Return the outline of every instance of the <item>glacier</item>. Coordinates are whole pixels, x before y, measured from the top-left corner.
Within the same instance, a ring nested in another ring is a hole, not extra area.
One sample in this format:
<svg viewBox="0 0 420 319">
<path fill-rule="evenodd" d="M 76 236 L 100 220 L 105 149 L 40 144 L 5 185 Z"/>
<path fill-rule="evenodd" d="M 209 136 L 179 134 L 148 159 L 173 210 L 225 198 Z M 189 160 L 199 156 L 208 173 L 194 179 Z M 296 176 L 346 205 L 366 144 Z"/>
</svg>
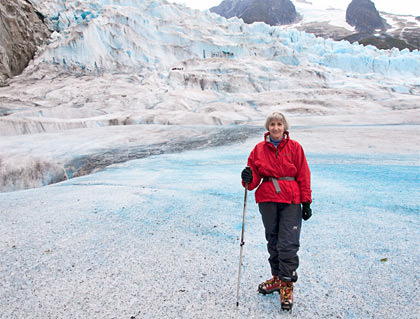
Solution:
<svg viewBox="0 0 420 319">
<path fill-rule="evenodd" d="M 248 197 L 240 303 L 236 308 L 236 286 L 244 190 L 239 175 L 253 146 L 262 139 L 264 119 L 269 112 L 280 109 L 291 120 L 291 137 L 302 143 L 312 172 L 314 217 L 303 224 L 299 274 L 292 318 L 418 318 L 418 264 L 420 213 L 418 204 L 420 179 L 419 127 L 420 123 L 419 51 L 383 51 L 370 47 L 321 39 L 301 32 L 257 23 L 250 25 L 165 1 L 86 1 L 30 0 L 53 31 L 52 36 L 21 75 L 11 78 L 0 90 L 0 173 L 0 318 L 245 318 L 276 318 L 280 316 L 278 295 L 263 297 L 256 294 L 256 286 L 269 275 L 263 229 L 252 192 Z"/>
<path fill-rule="evenodd" d="M 0 268 L 0 305 L 3 318 L 73 318 L 77 317 L 120 318 L 277 318 L 282 315 L 278 294 L 263 296 L 256 293 L 256 285 L 269 275 L 263 227 L 253 196 L 249 194 L 246 213 L 245 242 L 239 307 L 236 307 L 236 289 L 244 192 L 239 176 L 248 155 L 257 139 L 253 139 L 232 145 L 153 156 L 111 166 L 100 172 L 40 188 L 0 194 L 0 250 L 2 261 Z M 420 221 L 417 199 L 419 195 L 419 167 L 414 155 L 350 154 L 310 154 L 308 158 L 313 176 L 314 216 L 303 224 L 300 255 L 299 280 L 296 285 L 294 311 L 287 315 L 292 318 L 417 318 L 419 306 L 418 292 L 419 282 L 418 272 Z"/>
<path fill-rule="evenodd" d="M 164 1 L 91 1 L 84 3 L 77 1 L 31 1 L 41 12 L 48 12 L 47 17 L 50 27 L 57 30 L 54 41 L 40 57 L 37 63 L 58 64 L 72 70 L 88 71 L 92 72 L 141 70 L 150 68 L 167 70 L 177 62 L 189 59 L 203 59 L 209 56 L 225 56 L 233 58 L 242 58 L 256 55 L 288 64 L 324 65 L 350 72 L 365 73 L 376 73 L 394 76 L 420 76 L 420 54 L 418 50 L 402 50 L 382 51 L 370 46 L 366 47 L 344 41 L 338 42 L 322 39 L 294 30 L 283 30 L 278 27 L 271 27 L 263 23 L 245 24 L 241 20 L 234 18 L 228 21 L 221 17 L 206 11 L 202 13 L 182 6 L 177 6 Z M 48 11 L 43 10 L 48 5 Z"/>
<path fill-rule="evenodd" d="M 334 116 L 334 123 L 352 123 L 355 117 L 366 124 L 419 124 L 418 111 L 420 89 L 419 74 L 420 56 L 418 51 L 383 51 L 370 47 L 322 39 L 294 30 L 288 30 L 259 23 L 248 25 L 235 18 L 228 20 L 207 11 L 200 11 L 163 1 L 32 1 L 35 8 L 45 16 L 45 21 L 54 32 L 46 45 L 40 48 L 34 59 L 21 75 L 9 80 L 6 86 L 0 88 L 0 147 L 5 150 L 0 156 L 1 168 L 0 190 L 6 191 L 40 186 L 88 173 L 105 166 L 102 161 L 96 168 L 91 165 L 80 167 L 89 157 L 101 154 L 114 154 L 115 164 L 124 160 L 119 149 L 140 149 L 146 145 L 156 144 L 155 138 L 149 142 L 139 135 L 161 134 L 162 144 L 170 139 L 160 125 L 172 126 L 171 131 L 177 136 L 186 136 L 186 132 L 197 135 L 190 138 L 201 140 L 210 129 L 216 141 L 227 131 L 222 127 L 254 126 L 262 121 L 267 113 L 278 109 L 293 117 L 297 125 L 312 125 Z M 47 134 L 58 144 L 67 143 L 72 134 L 77 141 L 85 133 L 98 142 L 83 150 L 73 143 L 59 153 L 55 144 L 41 146 L 42 153 L 25 145 L 37 144 L 38 134 Z M 118 126 L 118 146 L 112 136 L 113 126 Z M 10 146 L 12 139 L 21 145 L 15 150 Z M 388 110 L 393 110 L 392 117 L 388 116 Z"/>
</svg>

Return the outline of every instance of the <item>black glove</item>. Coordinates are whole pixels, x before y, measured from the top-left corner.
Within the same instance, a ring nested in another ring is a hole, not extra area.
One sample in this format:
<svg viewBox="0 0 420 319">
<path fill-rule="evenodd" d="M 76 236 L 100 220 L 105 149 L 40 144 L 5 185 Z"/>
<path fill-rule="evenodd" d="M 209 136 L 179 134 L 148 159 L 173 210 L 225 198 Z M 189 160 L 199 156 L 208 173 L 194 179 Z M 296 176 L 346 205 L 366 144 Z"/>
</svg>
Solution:
<svg viewBox="0 0 420 319">
<path fill-rule="evenodd" d="M 250 184 L 253 178 L 252 171 L 250 167 L 246 167 L 243 171 L 242 170 L 241 177 L 245 184 Z"/>
<path fill-rule="evenodd" d="M 306 203 L 302 203 L 302 217 L 305 221 L 309 219 L 312 215 L 312 211 L 310 207 L 310 203 L 308 202 L 304 202 Z"/>
</svg>

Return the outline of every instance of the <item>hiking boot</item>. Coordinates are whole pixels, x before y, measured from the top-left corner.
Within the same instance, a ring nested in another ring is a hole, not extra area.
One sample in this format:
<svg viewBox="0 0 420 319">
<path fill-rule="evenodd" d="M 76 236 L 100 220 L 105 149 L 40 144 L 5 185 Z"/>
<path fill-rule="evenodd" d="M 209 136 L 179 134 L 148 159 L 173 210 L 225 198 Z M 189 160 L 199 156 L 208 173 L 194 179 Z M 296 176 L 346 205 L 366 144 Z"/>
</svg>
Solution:
<svg viewBox="0 0 420 319">
<path fill-rule="evenodd" d="M 280 291 L 280 287 L 281 283 L 280 279 L 276 276 L 273 276 L 273 278 L 269 279 L 262 283 L 258 285 L 258 292 L 264 294 L 262 295 L 270 294 L 276 291 Z"/>
<path fill-rule="evenodd" d="M 284 310 L 291 311 L 293 304 L 293 282 L 289 282 L 281 281 L 280 286 L 280 291 L 281 309 Z"/>
</svg>

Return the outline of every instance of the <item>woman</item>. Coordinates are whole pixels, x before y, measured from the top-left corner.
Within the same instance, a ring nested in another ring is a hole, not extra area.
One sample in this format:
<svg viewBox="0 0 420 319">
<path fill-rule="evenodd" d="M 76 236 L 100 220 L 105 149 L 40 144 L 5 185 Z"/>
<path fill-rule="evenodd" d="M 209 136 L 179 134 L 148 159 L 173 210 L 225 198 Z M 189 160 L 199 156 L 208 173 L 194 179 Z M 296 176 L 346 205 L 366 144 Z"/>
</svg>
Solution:
<svg viewBox="0 0 420 319">
<path fill-rule="evenodd" d="M 289 123 L 283 114 L 279 112 L 274 112 L 267 117 L 265 127 L 268 131 L 265 135 L 264 141 L 257 144 L 252 151 L 248 159 L 248 166 L 241 173 L 243 186 L 251 190 L 257 188 L 255 196 L 264 225 L 272 277 L 258 286 L 258 291 L 264 295 L 279 291 L 281 302 L 281 308 L 285 310 L 291 310 L 293 303 L 293 284 L 298 278 L 296 271 L 299 264 L 298 251 L 302 217 L 305 221 L 310 218 L 312 214 L 310 206 L 311 201 L 310 172 L 302 147 L 299 143 L 289 138 Z"/>
</svg>

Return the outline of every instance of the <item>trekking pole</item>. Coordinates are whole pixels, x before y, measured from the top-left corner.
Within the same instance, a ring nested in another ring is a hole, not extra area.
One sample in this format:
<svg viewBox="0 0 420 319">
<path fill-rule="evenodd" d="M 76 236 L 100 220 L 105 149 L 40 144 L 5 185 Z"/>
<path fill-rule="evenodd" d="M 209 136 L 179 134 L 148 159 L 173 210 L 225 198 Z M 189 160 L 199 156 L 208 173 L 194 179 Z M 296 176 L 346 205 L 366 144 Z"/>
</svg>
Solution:
<svg viewBox="0 0 420 319">
<path fill-rule="evenodd" d="M 248 184 L 245 184 L 244 204 L 243 212 L 242 225 L 241 239 L 240 246 L 240 250 L 239 267 L 238 274 L 237 293 L 237 298 L 236 305 L 238 308 L 239 304 L 239 297 L 240 281 L 241 273 L 242 259 L 243 247 L 245 243 L 244 244 L 244 239 L 245 219 L 246 206 L 247 198 L 247 190 Z"/>
</svg>

